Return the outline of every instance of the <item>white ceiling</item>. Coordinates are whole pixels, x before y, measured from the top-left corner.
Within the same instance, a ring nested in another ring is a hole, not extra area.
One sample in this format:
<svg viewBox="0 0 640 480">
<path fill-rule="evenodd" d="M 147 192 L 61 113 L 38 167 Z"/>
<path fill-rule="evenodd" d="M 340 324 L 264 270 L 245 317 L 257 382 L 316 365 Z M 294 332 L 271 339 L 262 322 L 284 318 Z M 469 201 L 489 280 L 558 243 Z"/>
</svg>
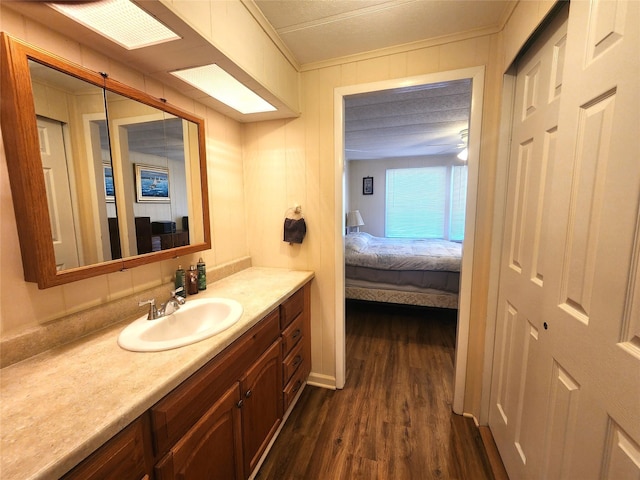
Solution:
<svg viewBox="0 0 640 480">
<path fill-rule="evenodd" d="M 471 81 L 467 79 L 448 82 L 416 86 L 349 96 L 345 98 L 345 159 L 350 160 L 364 160 L 403 157 L 415 157 L 457 154 L 465 147 L 461 132 L 468 128 L 471 102 Z"/>
<path fill-rule="evenodd" d="M 337 58 L 418 42 L 435 42 L 444 38 L 465 38 L 484 33 L 494 33 L 501 29 L 516 3 L 511 0 L 258 0 L 254 1 L 298 63 L 307 68 L 318 62 L 330 63 Z M 464 81 L 448 84 L 438 84 L 357 95 L 345 100 L 345 156 L 347 160 L 357 160 L 415 156 L 454 154 L 462 149 L 461 130 L 468 128 L 471 97 L 471 82 Z"/>
<path fill-rule="evenodd" d="M 256 4 L 298 61 L 302 65 L 404 44 L 463 34 L 471 35 L 480 32 L 496 32 L 502 27 L 515 4 L 515 0 L 255 0 Z"/>
</svg>

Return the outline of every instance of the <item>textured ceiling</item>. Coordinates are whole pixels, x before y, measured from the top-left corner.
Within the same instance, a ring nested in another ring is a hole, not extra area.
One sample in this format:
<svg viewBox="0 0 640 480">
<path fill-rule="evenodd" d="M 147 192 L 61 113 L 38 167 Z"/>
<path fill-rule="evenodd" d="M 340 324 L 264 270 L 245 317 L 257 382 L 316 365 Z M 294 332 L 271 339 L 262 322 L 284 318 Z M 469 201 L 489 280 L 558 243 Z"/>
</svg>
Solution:
<svg viewBox="0 0 640 480">
<path fill-rule="evenodd" d="M 471 80 L 459 80 L 445 83 L 440 83 L 354 95 L 345 98 L 345 159 L 350 160 L 359 160 L 432 155 L 457 154 L 464 147 L 460 132 L 468 128 L 471 100 Z"/>
<path fill-rule="evenodd" d="M 330 62 L 338 58 L 411 43 L 445 38 L 468 38 L 479 34 L 496 32 L 500 30 L 514 6 L 514 1 L 470 0 L 254 0 L 257 5 L 297 61 L 307 67 L 317 62 Z M 358 95 L 345 99 L 345 156 L 346 160 L 450 154 L 460 152 L 462 143 L 460 131 L 468 127 L 471 96 L 471 81 L 463 81 L 450 84 L 439 84 Z"/>
<path fill-rule="evenodd" d="M 514 4 L 512 0 L 297 0 L 255 0 L 256 4 L 301 65 L 394 46 L 455 35 L 500 30 Z"/>
</svg>

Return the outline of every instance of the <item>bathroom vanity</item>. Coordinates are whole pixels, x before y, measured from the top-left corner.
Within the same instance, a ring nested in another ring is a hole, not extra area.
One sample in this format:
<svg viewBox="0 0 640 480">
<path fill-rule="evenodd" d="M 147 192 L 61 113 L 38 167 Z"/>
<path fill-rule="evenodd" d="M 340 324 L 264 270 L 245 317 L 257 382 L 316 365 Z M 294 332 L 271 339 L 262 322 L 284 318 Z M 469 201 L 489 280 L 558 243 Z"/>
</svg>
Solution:
<svg viewBox="0 0 640 480">
<path fill-rule="evenodd" d="M 213 284 L 195 298 L 206 296 L 232 298 L 243 304 L 244 314 L 234 326 L 215 336 L 192 345 L 162 352 L 140 353 L 126 351 L 117 347 L 116 338 L 127 322 L 4 369 L 2 377 L 2 471 L 5 478 L 138 479 L 211 478 L 246 479 L 253 473 L 310 373 L 310 293 L 312 273 L 277 269 L 250 268 Z"/>
</svg>

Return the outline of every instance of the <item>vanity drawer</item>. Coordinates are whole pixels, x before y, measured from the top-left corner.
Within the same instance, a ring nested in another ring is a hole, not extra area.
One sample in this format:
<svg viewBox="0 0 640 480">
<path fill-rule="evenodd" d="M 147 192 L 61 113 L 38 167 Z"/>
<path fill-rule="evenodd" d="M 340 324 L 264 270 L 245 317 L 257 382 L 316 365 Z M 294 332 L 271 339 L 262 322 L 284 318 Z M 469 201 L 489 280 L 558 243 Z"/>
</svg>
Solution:
<svg viewBox="0 0 640 480">
<path fill-rule="evenodd" d="M 284 411 L 286 412 L 291 403 L 304 383 L 308 374 L 308 370 L 305 365 L 305 359 L 303 358 L 298 367 L 295 373 L 289 382 L 285 387 L 283 391 L 284 403 Z"/>
<path fill-rule="evenodd" d="M 250 365 L 250 361 L 260 356 L 279 336 L 279 311 L 277 308 L 226 349 L 199 370 L 154 406 L 151 410 L 152 427 L 156 454 L 161 456 L 200 419 L 223 393 L 239 378 Z"/>
<path fill-rule="evenodd" d="M 303 346 L 303 342 L 300 342 L 292 349 L 291 353 L 287 356 L 283 362 L 283 379 L 285 385 L 294 374 L 303 361 L 304 357 Z"/>
<path fill-rule="evenodd" d="M 304 323 L 304 315 L 300 315 L 282 332 L 283 346 L 283 357 L 286 357 L 294 346 L 299 342 L 303 335 Z"/>
<path fill-rule="evenodd" d="M 303 311 L 305 298 L 304 293 L 305 288 L 301 288 L 280 306 L 281 314 L 281 328 L 283 329 L 286 327 Z"/>
</svg>

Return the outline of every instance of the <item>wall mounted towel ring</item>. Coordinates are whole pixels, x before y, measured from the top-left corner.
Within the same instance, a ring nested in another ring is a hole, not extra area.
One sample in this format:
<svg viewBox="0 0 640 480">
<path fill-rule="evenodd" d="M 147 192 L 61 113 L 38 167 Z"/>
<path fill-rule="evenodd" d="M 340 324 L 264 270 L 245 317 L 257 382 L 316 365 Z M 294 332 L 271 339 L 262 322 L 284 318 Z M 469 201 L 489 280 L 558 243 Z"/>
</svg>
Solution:
<svg viewBox="0 0 640 480">
<path fill-rule="evenodd" d="M 296 206 L 290 208 L 286 210 L 285 215 L 286 219 L 287 218 L 295 219 L 304 218 L 304 216 L 302 213 L 302 207 L 299 205 L 294 205 Z"/>
</svg>

